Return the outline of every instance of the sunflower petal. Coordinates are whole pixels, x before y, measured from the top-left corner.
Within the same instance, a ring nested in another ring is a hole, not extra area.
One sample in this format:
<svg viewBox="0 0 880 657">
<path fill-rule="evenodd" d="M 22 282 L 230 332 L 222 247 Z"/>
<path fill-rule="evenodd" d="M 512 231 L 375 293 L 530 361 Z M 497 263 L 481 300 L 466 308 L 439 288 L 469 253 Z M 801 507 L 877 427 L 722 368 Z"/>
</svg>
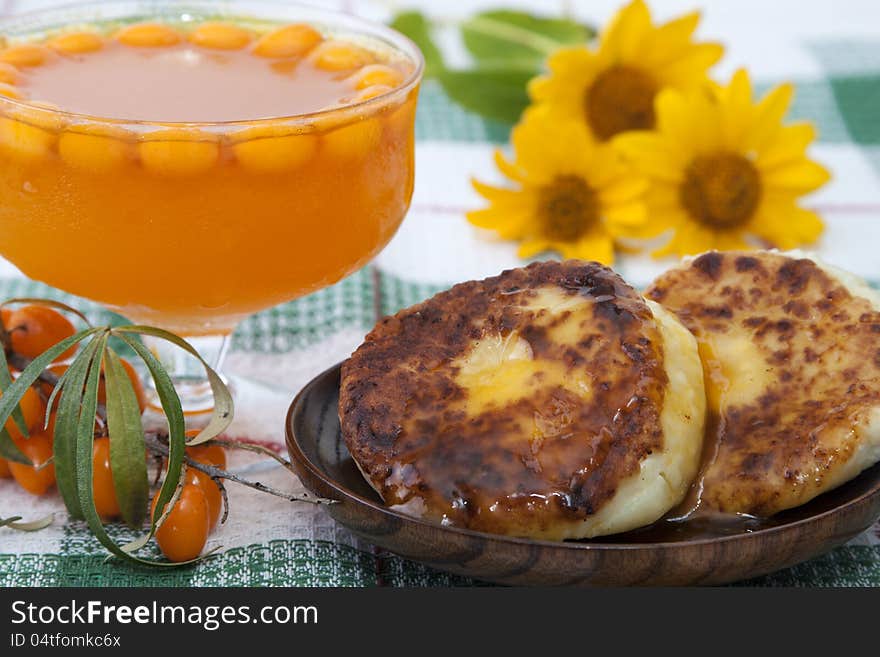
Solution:
<svg viewBox="0 0 880 657">
<path fill-rule="evenodd" d="M 690 46 L 690 39 L 700 21 L 700 12 L 692 12 L 686 15 L 673 20 L 657 28 L 650 36 L 642 52 L 642 58 L 653 66 L 661 66 L 665 65 L 681 56 L 683 50 Z"/>
<path fill-rule="evenodd" d="M 804 159 L 786 164 L 764 173 L 763 180 L 766 187 L 795 191 L 801 193 L 806 193 L 816 190 L 830 180 L 831 176 L 829 171 L 821 165 L 811 160 Z"/>
<path fill-rule="evenodd" d="M 794 92 L 794 86 L 790 83 L 784 83 L 774 88 L 765 95 L 756 108 L 754 124 L 746 146 L 760 150 L 768 141 L 772 139 L 780 128 L 782 120 L 787 112 L 792 100 Z"/>
<path fill-rule="evenodd" d="M 806 148 L 816 139 L 817 133 L 814 124 L 803 122 L 782 127 L 758 154 L 755 163 L 759 170 L 766 171 L 783 164 L 805 157 Z"/>
<path fill-rule="evenodd" d="M 514 163 L 508 160 L 501 149 L 496 149 L 493 156 L 496 166 L 503 175 L 512 180 L 519 183 L 524 183 L 527 179 L 525 173 Z"/>
<path fill-rule="evenodd" d="M 530 98 L 535 102 L 552 108 L 555 114 L 575 120 L 583 119 L 583 99 L 587 90 L 597 75 L 600 64 L 596 55 L 584 46 L 558 49 L 548 60 L 549 75 L 535 77 L 529 82 L 527 87 Z"/>
<path fill-rule="evenodd" d="M 522 242 L 519 247 L 517 253 L 518 257 L 525 259 L 546 251 L 555 250 L 552 242 L 544 239 L 527 239 Z"/>
<path fill-rule="evenodd" d="M 735 73 L 729 85 L 721 91 L 721 96 L 723 110 L 722 121 L 723 144 L 726 149 L 736 150 L 742 146 L 745 137 L 750 131 L 754 117 L 754 107 L 752 103 L 752 86 L 747 72 L 743 69 L 739 69 Z"/>
<path fill-rule="evenodd" d="M 604 207 L 605 206 L 626 202 L 635 199 L 644 195 L 648 188 L 648 184 L 646 180 L 640 177 L 634 176 L 627 176 L 609 184 L 598 190 L 600 201 Z"/>
<path fill-rule="evenodd" d="M 693 122 L 691 109 L 686 96 L 682 93 L 674 89 L 667 89 L 659 93 L 655 101 L 657 124 L 657 130 L 681 149 L 683 157 L 689 158 L 701 150 L 701 144 L 698 136 L 693 129 Z"/>
<path fill-rule="evenodd" d="M 568 258 L 576 258 L 584 260 L 590 260 L 599 262 L 603 264 L 610 265 L 614 263 L 614 241 L 610 235 L 606 233 L 596 231 L 573 243 L 559 245 L 561 252 Z"/>
<path fill-rule="evenodd" d="M 487 200 L 494 204 L 507 205 L 512 205 L 516 206 L 522 204 L 522 191 L 508 188 L 497 187 L 483 183 L 476 179 L 472 179 L 471 184 L 476 191 Z"/>
<path fill-rule="evenodd" d="M 752 248 L 746 240 L 742 231 L 738 230 L 730 230 L 726 231 L 720 231 L 715 234 L 715 247 L 721 250 L 727 251 L 732 250 L 749 250 Z"/>
<path fill-rule="evenodd" d="M 715 233 L 711 229 L 691 220 L 686 220 L 680 223 L 668 242 L 652 253 L 656 257 L 672 255 L 678 255 L 683 256 L 697 254 L 714 248 L 716 240 Z"/>
<path fill-rule="evenodd" d="M 803 208 L 797 207 L 791 221 L 792 225 L 791 228 L 795 230 L 797 235 L 802 243 L 813 243 L 817 241 L 824 231 L 825 225 L 819 214 L 814 211 Z"/>
<path fill-rule="evenodd" d="M 652 214 L 681 208 L 681 193 L 678 185 L 654 181 L 645 195 L 646 204 Z"/>
<path fill-rule="evenodd" d="M 681 181 L 685 164 L 681 153 L 672 148 L 662 136 L 652 132 L 642 131 L 635 131 L 621 134 L 614 138 L 614 147 L 620 151 L 628 162 L 644 175 L 664 181 L 676 183 Z"/>
<path fill-rule="evenodd" d="M 596 145 L 592 140 L 584 122 L 563 120 L 538 107 L 526 113 L 523 120 L 512 130 L 511 139 L 516 156 L 516 163 L 524 171 L 530 182 L 537 184 L 544 184 L 561 174 L 576 173 L 588 166 L 596 150 Z"/>
<path fill-rule="evenodd" d="M 782 249 L 790 249 L 815 242 L 824 230 L 824 223 L 816 212 L 799 207 L 794 198 L 777 195 L 765 199 L 747 229 L 773 246 Z"/>
<path fill-rule="evenodd" d="M 601 38 L 600 51 L 613 60 L 629 62 L 633 61 L 637 55 L 639 44 L 651 28 L 651 17 L 647 6 L 643 0 L 634 0 L 618 12 Z"/>
<path fill-rule="evenodd" d="M 663 86 L 667 85 L 683 89 L 694 86 L 695 81 L 702 81 L 710 67 L 720 60 L 724 52 L 723 45 L 716 43 L 700 43 L 691 45 L 677 60 L 671 62 L 657 72 L 659 80 Z"/>
<path fill-rule="evenodd" d="M 641 226 L 645 223 L 647 216 L 646 209 L 644 203 L 640 201 L 608 206 L 603 209 L 603 215 L 609 226 L 614 226 L 630 228 Z"/>
</svg>

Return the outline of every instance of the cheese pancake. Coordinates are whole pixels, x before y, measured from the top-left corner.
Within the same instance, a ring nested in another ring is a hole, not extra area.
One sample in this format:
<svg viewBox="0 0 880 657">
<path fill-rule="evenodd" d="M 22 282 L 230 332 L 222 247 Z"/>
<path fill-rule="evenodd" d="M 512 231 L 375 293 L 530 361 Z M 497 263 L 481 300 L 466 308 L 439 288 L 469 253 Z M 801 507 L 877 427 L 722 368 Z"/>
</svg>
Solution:
<svg viewBox="0 0 880 657">
<path fill-rule="evenodd" d="M 708 252 L 660 276 L 645 294 L 676 314 L 696 336 L 703 359 L 708 400 L 707 433 L 702 472 L 695 485 L 691 502 L 704 509 L 767 516 L 801 504 L 855 476 L 880 459 L 880 305 L 876 293 L 854 277 L 797 253 L 761 252 Z"/>
<path fill-rule="evenodd" d="M 698 468 L 703 433 L 705 396 L 696 341 L 671 314 L 644 299 L 611 270 L 594 262 L 537 263 L 481 281 L 464 283 L 380 322 L 342 368 L 340 415 L 343 437 L 361 471 L 389 506 L 408 514 L 455 526 L 496 533 L 548 539 L 583 538 L 624 531 L 653 522 L 682 500 Z"/>
</svg>

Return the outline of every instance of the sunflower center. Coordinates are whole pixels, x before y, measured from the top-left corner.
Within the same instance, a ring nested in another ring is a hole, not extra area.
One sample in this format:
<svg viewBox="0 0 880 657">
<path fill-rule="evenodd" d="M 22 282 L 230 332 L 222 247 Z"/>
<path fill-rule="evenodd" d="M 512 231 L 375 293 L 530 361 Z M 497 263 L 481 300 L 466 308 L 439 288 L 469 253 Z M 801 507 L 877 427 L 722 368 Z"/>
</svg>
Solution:
<svg viewBox="0 0 880 657">
<path fill-rule="evenodd" d="M 741 155 L 729 153 L 716 154 L 696 157 L 686 168 L 684 180 L 679 189 L 681 203 L 691 216 L 702 223 L 714 228 L 731 228 L 747 222 L 755 212 L 761 196 L 761 183 L 759 175 L 753 164 Z"/>
<path fill-rule="evenodd" d="M 584 100 L 587 119 L 593 131 L 599 139 L 606 140 L 621 132 L 632 130 L 649 130 L 655 126 L 654 99 L 658 88 L 652 77 L 640 69 L 626 66 L 614 66 L 600 73 L 588 89 Z"/>
<path fill-rule="evenodd" d="M 599 218 L 599 207 L 597 195 L 584 180 L 576 176 L 567 175 L 557 177 L 552 183 L 541 189 L 539 196 L 539 214 L 544 236 L 551 240 L 561 242 L 572 242 L 584 235 Z"/>
</svg>

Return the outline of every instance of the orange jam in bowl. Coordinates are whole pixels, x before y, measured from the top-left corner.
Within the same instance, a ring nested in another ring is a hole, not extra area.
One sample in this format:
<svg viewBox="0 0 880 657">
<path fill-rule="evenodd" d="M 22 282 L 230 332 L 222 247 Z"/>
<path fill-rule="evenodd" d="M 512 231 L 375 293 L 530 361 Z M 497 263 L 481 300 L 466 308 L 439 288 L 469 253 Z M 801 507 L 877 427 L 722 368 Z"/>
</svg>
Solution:
<svg viewBox="0 0 880 657">
<path fill-rule="evenodd" d="M 0 252 L 30 277 L 105 304 L 133 320 L 158 325 L 186 336 L 228 333 L 244 316 L 327 286 L 365 264 L 391 239 L 407 211 L 413 187 L 413 126 L 422 62 L 418 49 L 391 30 L 337 14 L 276 3 L 223 3 L 224 12 L 238 5 L 249 15 L 218 18 L 215 3 L 186 3 L 186 14 L 143 2 L 144 12 L 131 17 L 131 2 L 87 5 L 1 21 L 0 30 L 7 38 L 0 61 Z M 96 14 L 101 22 L 83 22 Z"/>
</svg>

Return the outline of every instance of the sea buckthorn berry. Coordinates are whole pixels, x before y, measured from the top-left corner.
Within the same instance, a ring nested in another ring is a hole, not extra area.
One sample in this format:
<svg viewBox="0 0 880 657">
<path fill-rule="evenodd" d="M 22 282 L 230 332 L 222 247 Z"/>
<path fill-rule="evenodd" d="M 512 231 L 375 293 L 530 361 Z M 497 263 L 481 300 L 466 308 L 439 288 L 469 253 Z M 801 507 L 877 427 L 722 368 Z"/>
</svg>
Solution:
<svg viewBox="0 0 880 657">
<path fill-rule="evenodd" d="M 186 483 L 195 485 L 201 488 L 204 493 L 209 513 L 209 526 L 211 530 L 217 525 L 222 509 L 222 494 L 218 485 L 212 478 L 205 473 L 194 468 L 187 468 L 186 473 Z"/>
<path fill-rule="evenodd" d="M 0 479 L 7 479 L 13 477 L 10 470 L 8 461 L 0 457 Z"/>
<path fill-rule="evenodd" d="M 137 398 L 139 407 L 142 412 L 146 407 L 146 397 L 141 379 L 134 367 L 130 362 L 124 359 L 120 359 L 122 365 L 126 372 L 131 383 Z M 98 402 L 102 404 L 106 404 L 106 384 L 102 366 L 102 374 L 99 382 L 98 395 Z"/>
<path fill-rule="evenodd" d="M 36 44 L 20 44 L 8 48 L 0 53 L 0 61 L 19 68 L 39 66 L 46 62 L 50 51 L 44 46 Z"/>
<path fill-rule="evenodd" d="M 5 150 L 27 161 L 32 161 L 40 159 L 49 154 L 56 138 L 52 133 L 24 122 L 8 118 L 0 118 L 0 148 Z"/>
<path fill-rule="evenodd" d="M 17 84 L 20 78 L 20 73 L 16 67 L 6 63 L 0 63 L 0 83 L 12 85 Z"/>
<path fill-rule="evenodd" d="M 104 129 L 81 126 L 75 132 L 67 131 L 60 135 L 58 146 L 60 157 L 68 164 L 78 169 L 95 173 L 106 173 L 117 169 L 133 157 L 131 144 L 125 140 L 122 134 L 115 136 L 108 134 Z"/>
<path fill-rule="evenodd" d="M 186 448 L 186 452 L 189 458 L 197 462 L 214 466 L 220 469 L 225 470 L 227 466 L 226 450 L 220 445 L 216 444 L 204 444 Z"/>
<path fill-rule="evenodd" d="M 30 433 L 40 429 L 43 418 L 43 403 L 35 389 L 29 388 L 24 394 L 19 402 L 19 408 L 21 409 L 24 422 Z M 13 417 L 10 416 L 4 425 L 12 440 L 19 446 L 26 441 L 23 435 Z M 2 392 L 0 392 L 0 397 L 2 397 Z"/>
<path fill-rule="evenodd" d="M 349 160 L 365 158 L 371 150 L 379 144 L 382 133 L 382 126 L 378 119 L 363 119 L 341 128 L 332 131 L 324 135 L 322 148 L 324 153 L 334 158 Z"/>
<path fill-rule="evenodd" d="M 20 99 L 23 97 L 21 92 L 15 87 L 11 85 L 3 83 L 0 83 L 0 96 L 13 99 Z"/>
<path fill-rule="evenodd" d="M 47 46 L 58 52 L 66 54 L 81 54 L 95 52 L 103 48 L 104 44 L 104 39 L 98 34 L 91 32 L 74 32 L 55 37 L 47 42 Z"/>
<path fill-rule="evenodd" d="M 118 517 L 121 513 L 113 480 L 110 461 L 110 439 L 103 437 L 94 439 L 93 446 L 93 496 L 96 510 L 101 519 L 105 521 Z"/>
<path fill-rule="evenodd" d="M 165 556 L 170 560 L 176 562 L 187 561 L 198 557 L 205 545 L 210 529 L 210 516 L 205 494 L 201 487 L 191 484 L 184 484 L 177 502 L 155 534 L 158 545 Z M 158 492 L 152 501 L 151 514 L 155 514 L 158 498 Z"/>
<path fill-rule="evenodd" d="M 318 139 L 312 135 L 285 134 L 280 128 L 255 128 L 244 132 L 236 137 L 243 140 L 233 146 L 234 155 L 244 168 L 259 173 L 270 173 L 284 171 L 301 167 L 311 160 L 317 149 Z"/>
<path fill-rule="evenodd" d="M 254 46 L 253 51 L 255 55 L 270 58 L 282 58 L 299 57 L 304 55 L 320 43 L 323 39 L 322 35 L 312 27 L 304 24 L 292 24 L 278 29 L 261 37 Z"/>
<path fill-rule="evenodd" d="M 401 71 L 392 67 L 382 64 L 369 64 L 353 74 L 348 79 L 349 83 L 356 89 L 364 89 L 377 85 L 384 85 L 393 88 L 401 84 L 403 80 L 403 75 Z"/>
<path fill-rule="evenodd" d="M 45 433 L 33 433 L 30 438 L 18 444 L 20 451 L 30 460 L 33 465 L 28 465 L 10 461 L 9 468 L 13 477 L 20 486 L 29 493 L 36 495 L 44 495 L 55 482 L 55 471 L 54 464 L 50 464 L 44 467 L 40 467 L 52 457 L 53 451 L 50 439 Z"/>
<path fill-rule="evenodd" d="M 72 323 L 60 313 L 51 308 L 37 305 L 28 305 L 14 310 L 7 328 L 10 334 L 12 350 L 17 353 L 31 358 L 35 358 L 56 344 L 73 335 L 76 331 Z M 72 346 L 54 359 L 54 362 L 65 360 L 74 355 L 76 347 Z"/>
<path fill-rule="evenodd" d="M 209 22 L 199 26 L 189 34 L 189 41 L 194 44 L 208 49 L 234 50 L 244 48 L 252 41 L 253 35 L 250 31 L 229 23 L 215 22 Z"/>
<path fill-rule="evenodd" d="M 118 31 L 115 36 L 116 40 L 125 45 L 137 47 L 166 47 L 178 44 L 182 39 L 181 35 L 175 30 L 169 26 L 157 23 L 140 23 L 125 27 Z"/>
<path fill-rule="evenodd" d="M 208 134 L 179 129 L 171 129 L 156 132 L 146 136 L 139 146 L 139 154 L 145 168 L 154 173 L 172 176 L 196 175 L 210 170 L 218 161 L 220 152 L 217 139 Z"/>
<path fill-rule="evenodd" d="M 363 67 L 374 62 L 374 54 L 359 46 L 341 41 L 331 40 L 320 43 L 308 56 L 315 66 L 325 71 L 347 71 Z"/>
<path fill-rule="evenodd" d="M 385 85 L 375 85 L 365 88 L 360 91 L 352 98 L 352 102 L 363 102 L 387 93 L 393 90 L 392 87 Z"/>
</svg>

